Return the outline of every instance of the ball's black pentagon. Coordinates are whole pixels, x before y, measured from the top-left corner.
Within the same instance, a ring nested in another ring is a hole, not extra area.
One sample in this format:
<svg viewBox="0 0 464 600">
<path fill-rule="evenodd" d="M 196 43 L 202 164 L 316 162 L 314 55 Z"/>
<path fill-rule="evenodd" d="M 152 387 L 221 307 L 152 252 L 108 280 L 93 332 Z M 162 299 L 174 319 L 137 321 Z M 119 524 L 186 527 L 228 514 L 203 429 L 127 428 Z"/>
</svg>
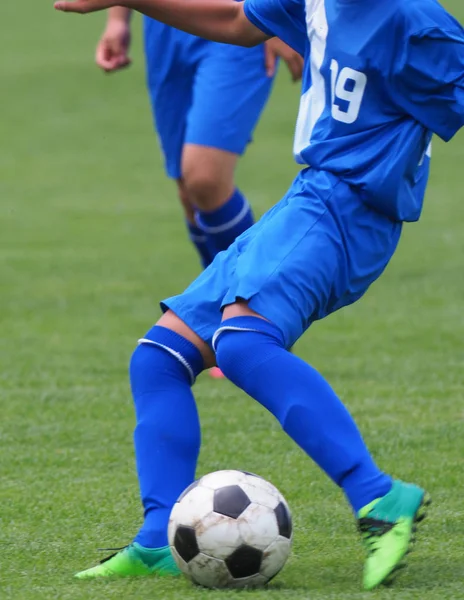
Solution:
<svg viewBox="0 0 464 600">
<path fill-rule="evenodd" d="M 283 502 L 280 502 L 274 510 L 275 513 L 279 531 L 279 534 L 284 537 L 290 539 L 292 534 L 292 520 L 289 511 Z"/>
<path fill-rule="evenodd" d="M 261 566 L 263 555 L 263 553 L 259 550 L 246 545 L 242 545 L 235 550 L 225 561 L 225 562 L 230 573 L 235 579 L 249 577 L 259 573 Z"/>
<path fill-rule="evenodd" d="M 187 563 L 197 556 L 200 552 L 197 541 L 195 531 L 193 528 L 185 526 L 179 526 L 176 531 L 174 539 L 174 546 L 181 558 Z"/>
<path fill-rule="evenodd" d="M 251 502 L 244 490 L 238 485 L 232 485 L 219 488 L 214 492 L 213 507 L 214 512 L 236 519 L 241 515 Z"/>
<path fill-rule="evenodd" d="M 196 480 L 187 487 L 178 498 L 177 502 L 179 502 L 193 489 L 198 485 L 200 480 Z"/>
</svg>

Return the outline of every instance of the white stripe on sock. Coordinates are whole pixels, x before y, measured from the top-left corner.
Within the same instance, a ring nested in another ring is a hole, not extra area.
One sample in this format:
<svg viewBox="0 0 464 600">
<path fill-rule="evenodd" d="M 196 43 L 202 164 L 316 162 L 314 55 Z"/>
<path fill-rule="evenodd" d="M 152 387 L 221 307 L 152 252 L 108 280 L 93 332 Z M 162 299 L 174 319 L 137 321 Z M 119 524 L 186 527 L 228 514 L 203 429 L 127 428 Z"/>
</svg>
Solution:
<svg viewBox="0 0 464 600">
<path fill-rule="evenodd" d="M 227 331 L 238 331 L 259 332 L 259 330 L 251 328 L 240 327 L 228 326 L 224 326 L 219 328 L 218 328 L 214 334 L 212 340 L 212 346 L 214 351 L 216 352 L 216 343 L 218 338 L 222 332 Z"/>
<path fill-rule="evenodd" d="M 191 384 L 193 385 L 195 381 L 195 377 L 194 372 L 192 368 L 185 358 L 178 352 L 167 346 L 149 339 L 143 338 L 138 340 L 138 345 L 147 344 L 157 346 L 164 349 L 179 361 L 187 370 L 191 380 Z"/>
<path fill-rule="evenodd" d="M 238 214 L 234 218 L 229 221 L 218 226 L 208 226 L 204 224 L 201 220 L 201 216 L 199 212 L 195 212 L 195 221 L 197 226 L 203 231 L 208 234 L 216 234 L 221 233 L 230 229 L 236 226 L 240 221 L 244 219 L 250 210 L 250 206 L 248 202 L 244 199 L 244 204 L 242 208 Z"/>
</svg>

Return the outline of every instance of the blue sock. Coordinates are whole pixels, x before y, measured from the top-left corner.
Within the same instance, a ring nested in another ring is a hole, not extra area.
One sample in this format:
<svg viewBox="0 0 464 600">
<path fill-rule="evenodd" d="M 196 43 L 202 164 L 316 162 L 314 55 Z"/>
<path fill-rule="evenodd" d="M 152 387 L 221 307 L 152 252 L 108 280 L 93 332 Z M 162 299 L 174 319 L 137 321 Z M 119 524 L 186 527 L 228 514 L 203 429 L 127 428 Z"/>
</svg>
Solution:
<svg viewBox="0 0 464 600">
<path fill-rule="evenodd" d="M 186 223 L 189 235 L 189 238 L 194 245 L 200 258 L 203 268 L 206 268 L 212 261 L 214 254 L 210 249 L 209 245 L 208 236 L 196 225 L 186 221 Z"/>
<path fill-rule="evenodd" d="M 208 236 L 209 243 L 214 255 L 221 251 L 226 250 L 235 240 L 239 235 L 253 225 L 254 221 L 251 208 L 246 199 L 237 188 L 228 201 L 221 207 L 213 211 L 197 211 L 195 216 L 198 227 Z"/>
<path fill-rule="evenodd" d="M 217 361 L 225 376 L 259 402 L 277 418 L 285 431 L 345 493 L 355 513 L 374 499 L 384 496 L 391 489 L 391 478 L 380 471 L 374 462 L 351 416 L 324 378 L 312 367 L 285 349 L 281 330 L 274 325 L 257 317 L 237 317 L 223 322 L 215 340 Z M 236 330 L 227 330 L 228 326 Z"/>
<path fill-rule="evenodd" d="M 137 472 L 144 511 L 144 523 L 134 541 L 147 548 L 159 548 L 167 545 L 167 529 L 170 512 L 178 496 L 194 480 L 196 465 L 200 447 L 200 428 L 196 405 L 191 389 L 195 377 L 203 368 L 203 360 L 197 348 L 177 333 L 163 327 L 155 326 L 147 334 L 133 354 L 130 366 L 130 377 L 136 415 L 136 424 L 134 439 Z"/>
</svg>

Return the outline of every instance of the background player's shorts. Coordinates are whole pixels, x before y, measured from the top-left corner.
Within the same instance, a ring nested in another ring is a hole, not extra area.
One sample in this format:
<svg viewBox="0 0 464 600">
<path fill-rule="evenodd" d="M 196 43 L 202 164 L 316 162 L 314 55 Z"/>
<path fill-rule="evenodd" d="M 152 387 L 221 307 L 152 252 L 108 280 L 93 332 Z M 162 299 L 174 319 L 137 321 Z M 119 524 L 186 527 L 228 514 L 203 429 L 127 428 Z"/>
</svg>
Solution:
<svg viewBox="0 0 464 600">
<path fill-rule="evenodd" d="M 244 48 L 207 41 L 145 18 L 145 48 L 147 71 L 147 81 L 156 128 L 165 159 L 166 171 L 170 177 L 179 178 L 181 174 L 181 149 L 186 142 L 225 150 L 239 155 L 243 153 L 267 101 L 271 90 L 273 79 L 266 76 L 263 45 L 252 48 Z"/>
<path fill-rule="evenodd" d="M 257 223 L 245 232 L 225 251 L 218 254 L 212 264 L 180 295 L 165 300 L 161 305 L 163 310 L 170 308 L 202 338 L 209 344 L 221 320 L 221 308 L 240 299 L 248 300 L 249 307 L 282 329 L 287 347 L 291 346 L 313 322 L 359 299 L 384 270 L 395 250 L 400 237 L 402 225 L 375 211 L 362 202 L 356 190 L 327 172 L 306 169 L 297 176 L 285 197 Z"/>
</svg>

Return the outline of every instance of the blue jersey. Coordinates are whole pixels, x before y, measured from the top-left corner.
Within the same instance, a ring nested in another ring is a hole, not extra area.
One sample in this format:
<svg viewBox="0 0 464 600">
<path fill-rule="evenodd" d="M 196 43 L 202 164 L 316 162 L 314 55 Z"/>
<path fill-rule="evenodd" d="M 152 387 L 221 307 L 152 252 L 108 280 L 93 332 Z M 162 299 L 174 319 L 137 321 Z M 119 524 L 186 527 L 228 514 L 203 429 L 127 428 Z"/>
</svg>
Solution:
<svg viewBox="0 0 464 600">
<path fill-rule="evenodd" d="M 280 37 L 306 58 L 300 107 L 295 134 L 294 153 L 297 162 L 321 170 L 330 171 L 360 190 L 361 196 L 366 203 L 395 220 L 412 221 L 419 219 L 428 175 L 431 137 L 434 132 L 447 142 L 464 123 L 464 31 L 460 24 L 435 0 L 245 0 L 245 12 L 251 22 L 267 34 Z"/>
</svg>

